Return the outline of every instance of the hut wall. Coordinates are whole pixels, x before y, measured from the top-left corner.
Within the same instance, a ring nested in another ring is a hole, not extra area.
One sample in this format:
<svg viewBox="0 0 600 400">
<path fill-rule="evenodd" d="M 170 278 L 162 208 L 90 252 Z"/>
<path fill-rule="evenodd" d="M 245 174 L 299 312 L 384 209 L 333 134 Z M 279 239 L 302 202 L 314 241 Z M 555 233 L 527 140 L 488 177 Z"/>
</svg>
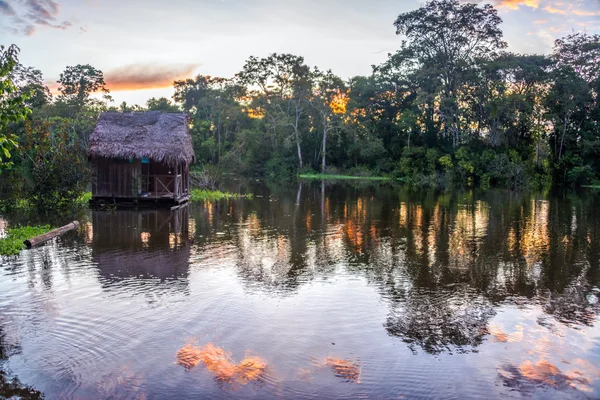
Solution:
<svg viewBox="0 0 600 400">
<path fill-rule="evenodd" d="M 95 158 L 93 162 L 95 174 L 95 178 L 93 186 L 93 197 L 137 198 L 140 189 L 141 161 L 135 159 L 132 163 L 128 160 L 101 158 Z"/>
</svg>

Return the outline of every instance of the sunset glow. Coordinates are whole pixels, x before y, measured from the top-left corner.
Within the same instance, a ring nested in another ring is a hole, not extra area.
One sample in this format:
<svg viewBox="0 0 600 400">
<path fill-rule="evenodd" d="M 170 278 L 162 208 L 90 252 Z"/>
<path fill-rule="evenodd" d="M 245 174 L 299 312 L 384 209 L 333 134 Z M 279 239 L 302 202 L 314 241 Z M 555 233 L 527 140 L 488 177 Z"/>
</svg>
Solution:
<svg viewBox="0 0 600 400">
<path fill-rule="evenodd" d="M 116 104 L 122 101 L 143 104 L 148 97 L 172 96 L 172 81 L 199 74 L 231 77 L 239 70 L 249 55 L 265 55 L 271 52 L 286 52 L 304 55 L 309 63 L 329 68 L 344 78 L 369 73 L 371 65 L 380 63 L 401 44 L 401 39 L 394 34 L 393 16 L 417 8 L 421 2 L 411 1 L 393 3 L 380 0 L 370 3 L 353 0 L 340 7 L 330 2 L 314 2 L 304 10 L 291 9 L 291 5 L 272 0 L 183 2 L 179 0 L 169 5 L 153 0 L 144 2 L 134 1 L 124 3 L 114 1 L 34 0 L 26 2 L 2 0 L 0 4 L 0 35 L 4 44 L 16 43 L 21 49 L 21 59 L 23 63 L 40 69 L 51 89 L 66 65 L 90 64 L 104 72 L 107 85 Z M 554 39 L 574 31 L 600 32 L 598 1 L 559 2 L 552 0 L 489 0 L 497 8 L 504 21 L 502 26 L 511 51 L 522 53 L 550 53 Z M 251 32 L 241 37 L 238 31 Z M 170 7 L 176 7 L 179 12 L 171 12 Z M 316 40 L 323 46 L 313 46 Z M 334 12 L 339 18 L 330 19 Z"/>
</svg>

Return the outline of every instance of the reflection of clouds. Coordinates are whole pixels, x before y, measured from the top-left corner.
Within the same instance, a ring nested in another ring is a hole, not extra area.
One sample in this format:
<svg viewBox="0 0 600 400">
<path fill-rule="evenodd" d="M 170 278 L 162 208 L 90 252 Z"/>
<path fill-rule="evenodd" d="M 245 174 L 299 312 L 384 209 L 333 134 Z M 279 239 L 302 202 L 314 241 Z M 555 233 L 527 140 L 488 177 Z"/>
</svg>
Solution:
<svg viewBox="0 0 600 400">
<path fill-rule="evenodd" d="M 534 307 L 524 309 L 508 309 L 498 314 L 500 320 L 491 321 L 489 331 L 490 347 L 486 348 L 492 353 L 498 342 L 508 353 L 502 353 L 503 362 L 498 366 L 498 376 L 505 386 L 527 395 L 533 395 L 544 390 L 553 390 L 571 396 L 585 397 L 582 393 L 592 392 L 600 380 L 600 371 L 593 363 L 595 356 L 597 329 L 593 327 L 582 327 L 575 329 L 564 324 L 552 324 L 552 318 L 540 313 L 539 309 Z M 511 336 L 518 334 L 518 340 L 512 340 Z M 523 325 L 511 321 L 521 321 Z M 544 392 L 548 397 L 552 394 Z M 537 313 L 537 323 L 534 321 Z"/>
<path fill-rule="evenodd" d="M 576 358 L 571 362 L 564 360 L 561 363 L 561 368 L 546 359 L 541 359 L 537 361 L 526 360 L 516 367 L 511 364 L 505 364 L 499 371 L 499 375 L 506 386 L 519 389 L 526 392 L 532 392 L 539 386 L 552 388 L 561 391 L 569 391 L 592 392 L 594 382 L 600 378 L 600 370 L 587 360 Z"/>
<path fill-rule="evenodd" d="M 515 331 L 510 333 L 506 333 L 500 326 L 495 325 L 491 325 L 489 329 L 489 334 L 493 337 L 492 341 L 502 343 L 510 343 L 519 342 L 523 340 L 523 327 L 519 325 L 515 326 Z"/>
</svg>

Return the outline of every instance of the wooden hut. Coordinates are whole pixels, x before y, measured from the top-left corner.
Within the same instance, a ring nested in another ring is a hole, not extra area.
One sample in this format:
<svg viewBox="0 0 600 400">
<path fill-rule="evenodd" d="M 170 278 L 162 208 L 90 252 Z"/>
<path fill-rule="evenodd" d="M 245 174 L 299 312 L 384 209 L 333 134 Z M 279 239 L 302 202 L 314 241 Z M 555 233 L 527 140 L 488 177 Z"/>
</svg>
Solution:
<svg viewBox="0 0 600 400">
<path fill-rule="evenodd" d="M 176 205 L 189 201 L 189 166 L 195 160 L 189 128 L 187 115 L 183 113 L 168 113 L 151 111 L 130 113 L 108 112 L 102 113 L 95 129 L 91 136 L 89 155 L 94 171 L 92 198 L 93 203 L 105 201 L 118 204 L 127 203 L 133 204 L 150 203 Z"/>
</svg>

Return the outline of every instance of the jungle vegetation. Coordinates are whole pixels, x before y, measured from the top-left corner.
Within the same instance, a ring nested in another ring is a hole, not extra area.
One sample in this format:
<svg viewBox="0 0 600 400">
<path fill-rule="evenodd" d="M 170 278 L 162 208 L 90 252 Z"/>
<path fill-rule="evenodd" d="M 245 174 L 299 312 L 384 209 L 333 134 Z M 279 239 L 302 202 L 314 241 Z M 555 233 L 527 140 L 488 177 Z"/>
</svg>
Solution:
<svg viewBox="0 0 600 400">
<path fill-rule="evenodd" d="M 556 41 L 552 54 L 516 54 L 509 51 L 501 29 L 502 20 L 494 6 L 464 3 L 454 0 L 431 0 L 419 9 L 398 15 L 394 23 L 400 46 L 383 64 L 372 66 L 372 74 L 345 79 L 306 63 L 303 57 L 291 54 L 271 54 L 264 57 L 249 57 L 239 72 L 232 78 L 202 76 L 174 82 L 174 98 L 150 98 L 145 106 L 113 105 L 101 71 L 90 65 L 68 66 L 60 76 L 58 94 L 52 97 L 39 70 L 19 64 L 17 46 L 0 49 L 0 190 L 5 205 L 16 199 L 26 199 L 37 207 L 73 202 L 82 196 L 92 178 L 87 161 L 88 140 L 100 112 L 108 110 L 126 112 L 147 110 L 182 111 L 189 114 L 198 170 L 257 177 L 274 178 L 318 173 L 381 176 L 418 186 L 439 187 L 459 186 L 519 188 L 550 185 L 570 187 L 600 183 L 600 36 L 577 32 Z"/>
</svg>

